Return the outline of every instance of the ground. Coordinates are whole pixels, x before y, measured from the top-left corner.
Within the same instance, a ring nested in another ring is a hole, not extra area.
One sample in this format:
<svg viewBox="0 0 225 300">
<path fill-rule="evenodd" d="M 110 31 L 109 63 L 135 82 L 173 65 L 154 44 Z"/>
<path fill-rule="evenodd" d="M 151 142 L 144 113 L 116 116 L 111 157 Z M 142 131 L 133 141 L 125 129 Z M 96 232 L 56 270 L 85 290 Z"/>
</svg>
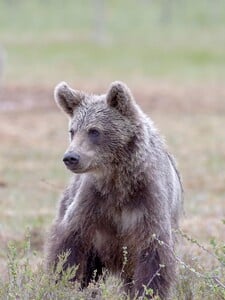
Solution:
<svg viewBox="0 0 225 300">
<path fill-rule="evenodd" d="M 0 210 L 1 227 L 0 231 L 1 251 L 0 262 L 1 274 L 6 270 L 7 243 L 11 240 L 15 240 L 19 248 L 22 245 L 27 227 L 30 231 L 32 249 L 38 252 L 36 259 L 39 263 L 43 257 L 43 245 L 45 234 L 55 214 L 57 200 L 70 176 L 62 162 L 62 157 L 67 145 L 67 119 L 57 108 L 51 96 L 51 87 L 40 88 L 21 89 L 7 87 L 1 97 L 0 115 L 1 123 L 1 152 L 0 193 L 1 197 Z M 133 87 L 138 102 L 154 121 L 161 132 L 166 138 L 169 149 L 176 157 L 183 180 L 185 193 L 184 206 L 184 215 L 181 222 L 181 228 L 189 235 L 196 239 L 203 245 L 207 245 L 210 239 L 216 238 L 221 241 L 225 239 L 223 220 L 225 213 L 224 209 L 225 155 L 224 128 L 225 120 L 225 104 L 219 99 L 224 92 L 223 87 L 206 85 L 184 86 L 160 82 L 156 82 L 149 88 L 144 88 L 139 86 Z M 182 255 L 188 254 L 191 248 L 193 257 L 201 253 L 201 248 L 193 249 L 193 244 L 182 247 Z M 25 100 L 25 105 L 21 102 L 16 102 L 18 96 Z M 107 88 L 103 86 L 98 91 L 102 91 Z M 203 263 L 208 264 L 210 269 L 210 260 Z M 211 101 L 215 96 L 218 101 Z M 9 99 L 6 93 L 10 94 Z"/>
</svg>

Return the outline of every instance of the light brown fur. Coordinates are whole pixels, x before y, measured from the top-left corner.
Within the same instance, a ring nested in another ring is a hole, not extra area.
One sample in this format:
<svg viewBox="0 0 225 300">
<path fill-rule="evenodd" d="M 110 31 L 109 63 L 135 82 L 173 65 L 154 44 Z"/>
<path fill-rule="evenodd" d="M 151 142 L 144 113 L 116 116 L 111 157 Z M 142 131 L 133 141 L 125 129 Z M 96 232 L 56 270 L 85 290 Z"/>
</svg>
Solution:
<svg viewBox="0 0 225 300">
<path fill-rule="evenodd" d="M 126 246 L 128 259 L 122 273 L 127 292 L 132 296 L 137 292 L 139 296 L 143 294 L 143 285 L 153 289 L 154 293 L 165 299 L 175 279 L 175 264 L 173 255 L 174 239 L 173 228 L 177 228 L 181 205 L 182 189 L 180 179 L 173 158 L 169 155 L 161 138 L 152 121 L 140 110 L 127 86 L 120 82 L 113 82 L 106 95 L 96 96 L 73 90 L 65 83 L 59 84 L 55 90 L 55 98 L 58 105 L 70 117 L 69 127 L 71 131 L 71 140 L 67 153 L 76 153 L 79 157 L 79 162 L 74 166 L 69 166 L 74 175 L 60 202 L 58 214 L 50 232 L 47 244 L 47 264 L 50 268 L 57 263 L 59 254 L 70 250 L 70 254 L 64 267 L 75 264 L 79 265 L 75 280 L 80 280 L 83 286 L 87 286 L 93 275 L 95 269 L 100 276 L 104 267 L 114 274 L 121 274 L 123 266 L 123 250 Z M 155 276 L 159 270 L 160 276 Z M 164 241 L 164 245 L 157 240 Z"/>
</svg>

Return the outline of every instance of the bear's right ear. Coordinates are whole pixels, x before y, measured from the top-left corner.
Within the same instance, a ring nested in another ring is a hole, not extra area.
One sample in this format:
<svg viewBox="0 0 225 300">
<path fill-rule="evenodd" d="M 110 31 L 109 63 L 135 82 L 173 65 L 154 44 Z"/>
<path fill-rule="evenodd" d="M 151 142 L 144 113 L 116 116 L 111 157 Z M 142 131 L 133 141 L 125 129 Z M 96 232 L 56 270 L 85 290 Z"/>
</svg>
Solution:
<svg viewBox="0 0 225 300">
<path fill-rule="evenodd" d="M 76 90 L 71 89 L 67 83 L 65 82 L 60 82 L 55 88 L 54 93 L 54 97 L 57 104 L 69 117 L 73 117 L 73 114 L 75 109 L 81 102 L 84 97 L 84 93 L 81 92 Z"/>
</svg>

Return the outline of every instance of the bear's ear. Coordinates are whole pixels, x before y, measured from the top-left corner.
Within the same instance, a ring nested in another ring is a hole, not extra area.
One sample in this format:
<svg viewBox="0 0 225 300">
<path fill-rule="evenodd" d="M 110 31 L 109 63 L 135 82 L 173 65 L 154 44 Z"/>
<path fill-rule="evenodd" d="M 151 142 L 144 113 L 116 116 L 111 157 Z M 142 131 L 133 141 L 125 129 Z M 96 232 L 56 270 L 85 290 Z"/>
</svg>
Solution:
<svg viewBox="0 0 225 300">
<path fill-rule="evenodd" d="M 122 115 L 127 116 L 133 115 L 135 111 L 135 102 L 131 92 L 124 82 L 116 81 L 111 84 L 106 96 L 106 100 L 108 105 L 118 110 Z"/>
<path fill-rule="evenodd" d="M 54 97 L 57 104 L 69 117 L 72 117 L 75 109 L 81 102 L 84 97 L 84 93 L 81 92 L 76 90 L 71 89 L 66 82 L 60 82 L 55 88 L 54 93 Z"/>
</svg>

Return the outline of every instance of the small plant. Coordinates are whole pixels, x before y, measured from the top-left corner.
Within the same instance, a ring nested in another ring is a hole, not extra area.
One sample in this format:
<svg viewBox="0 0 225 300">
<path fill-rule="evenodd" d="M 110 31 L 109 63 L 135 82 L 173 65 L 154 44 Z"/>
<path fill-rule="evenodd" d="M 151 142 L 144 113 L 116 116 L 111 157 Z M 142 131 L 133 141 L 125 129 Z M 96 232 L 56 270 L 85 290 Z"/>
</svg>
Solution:
<svg viewBox="0 0 225 300">
<path fill-rule="evenodd" d="M 65 253 L 59 257 L 59 261 L 54 271 L 46 271 L 41 263 L 35 271 L 34 269 L 32 261 L 35 255 L 30 248 L 30 240 L 28 235 L 24 242 L 23 246 L 19 251 L 13 243 L 9 243 L 8 248 L 8 279 L 5 283 L 0 279 L 0 299 L 33 299 L 37 300 L 60 299 L 70 300 L 103 299 L 121 300 L 126 298 L 121 290 L 121 282 L 111 277 L 104 274 L 97 282 L 93 281 L 89 284 L 88 288 L 82 290 L 79 283 L 73 280 L 76 274 L 77 266 L 73 266 L 63 271 L 63 267 L 68 257 L 69 253 Z"/>
<path fill-rule="evenodd" d="M 22 246 L 20 244 L 19 249 L 11 242 L 8 246 L 8 277 L 7 281 L 0 280 L 0 299 L 33 299 L 38 300 L 47 299 L 70 299 L 79 300 L 83 299 L 112 300 L 130 300 L 129 296 L 122 292 L 122 281 L 112 277 L 105 271 L 102 277 L 96 282 L 93 280 L 86 289 L 80 290 L 80 284 L 71 280 L 75 277 L 77 266 L 71 267 L 64 271 L 63 266 L 68 258 L 69 252 L 61 255 L 54 272 L 48 272 L 44 269 L 43 264 L 39 264 L 35 270 L 33 261 L 37 255 L 31 251 L 29 234 L 27 234 Z M 213 259 L 213 262 L 208 270 L 203 263 L 199 261 L 199 257 L 193 257 L 193 255 L 186 254 L 182 259 L 174 252 L 174 256 L 177 262 L 178 276 L 176 286 L 172 292 L 171 299 L 176 300 L 203 300 L 220 300 L 225 299 L 225 246 L 224 242 L 219 242 L 215 239 L 211 239 L 208 246 L 203 246 L 195 239 L 183 232 L 178 232 L 187 243 L 187 247 L 193 245 L 209 258 Z M 154 300 L 160 299 L 157 295 L 153 296 L 153 290 L 147 287 L 151 284 L 151 279 L 147 286 L 144 286 L 144 291 L 142 296 L 134 298 L 137 300 L 145 300 L 152 296 Z M 123 246 L 123 268 L 121 274 L 121 278 L 129 261 L 127 248 Z M 154 276 L 160 276 L 160 271 L 166 266 L 160 265 Z M 159 246 L 166 246 L 166 244 L 159 240 Z M 152 237 L 157 240 L 156 236 Z M 211 250 L 207 247 L 210 245 Z"/>
<path fill-rule="evenodd" d="M 196 246 L 201 252 L 206 254 L 206 259 L 213 259 L 209 270 L 207 270 L 203 264 L 198 261 L 198 258 L 192 259 L 194 258 L 187 255 L 182 261 L 178 256 L 174 254 L 178 263 L 179 273 L 179 277 L 175 291 L 176 299 L 198 299 L 196 300 L 205 299 L 210 300 L 219 299 L 225 299 L 225 244 L 217 242 L 215 239 L 211 239 L 209 245 L 211 245 L 212 250 L 208 250 L 208 247 L 202 245 L 195 239 L 191 237 L 182 231 L 178 231 L 182 238 L 184 238 L 188 243 Z M 185 261 L 190 261 L 190 263 L 183 262 Z"/>
</svg>

